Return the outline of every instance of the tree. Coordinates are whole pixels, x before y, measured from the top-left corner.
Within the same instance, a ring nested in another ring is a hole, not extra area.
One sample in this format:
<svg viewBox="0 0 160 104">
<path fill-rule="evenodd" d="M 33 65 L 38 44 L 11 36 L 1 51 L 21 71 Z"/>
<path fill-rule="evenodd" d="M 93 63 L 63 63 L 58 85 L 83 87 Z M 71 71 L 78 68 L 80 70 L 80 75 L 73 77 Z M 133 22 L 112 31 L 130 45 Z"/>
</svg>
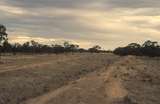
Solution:
<svg viewBox="0 0 160 104">
<path fill-rule="evenodd" d="M 37 50 L 37 47 L 38 49 L 40 45 L 39 44 L 39 43 L 33 40 L 31 40 L 31 47 L 34 54 Z"/>
<path fill-rule="evenodd" d="M 25 52 L 30 52 L 30 42 L 26 41 L 28 42 L 25 42 L 22 46 L 22 51 Z"/>
<path fill-rule="evenodd" d="M 142 49 L 141 50 L 144 55 L 155 57 L 153 56 L 160 56 L 160 51 L 159 53 L 160 49 L 158 43 L 159 42 L 153 41 L 147 40 L 149 41 L 147 41 L 142 45 Z"/>
<path fill-rule="evenodd" d="M 6 27 L 2 25 L 0 25 L 0 43 L 1 47 L 3 43 L 7 38 L 7 34 L 8 35 L 6 32 Z"/>
<path fill-rule="evenodd" d="M 98 45 L 97 45 L 93 46 L 93 47 L 88 49 L 89 52 L 100 52 L 101 47 Z"/>
<path fill-rule="evenodd" d="M 144 47 L 159 47 L 158 42 L 154 41 L 153 42 L 149 40 L 148 40 L 141 46 Z"/>
<path fill-rule="evenodd" d="M 5 42 L 6 39 L 7 41 L 7 36 L 8 34 L 6 32 L 6 27 L 2 25 L 0 25 L 0 58 L 1 60 L 1 55 L 3 43 Z"/>
<path fill-rule="evenodd" d="M 148 40 L 146 41 L 141 45 L 140 45 L 136 43 L 132 43 L 125 47 L 120 47 L 115 49 L 114 52 L 115 54 L 122 55 L 133 55 L 142 56 L 146 56 L 155 57 L 160 56 L 160 47 L 158 43 L 159 42 L 153 41 Z"/>
<path fill-rule="evenodd" d="M 53 52 L 57 54 L 62 53 L 64 53 L 64 47 L 60 45 L 56 44 L 52 46 L 53 48 Z"/>
<path fill-rule="evenodd" d="M 1 50 L 5 53 L 6 52 L 12 52 L 12 46 L 8 41 L 8 39 L 6 39 L 3 43 L 3 48 L 2 49 L 4 50 Z"/>
<path fill-rule="evenodd" d="M 70 43 L 67 41 L 66 40 L 63 44 L 65 48 L 66 48 L 70 47 Z"/>
<path fill-rule="evenodd" d="M 140 48 L 141 46 L 141 45 L 136 43 L 132 43 L 130 44 L 126 47 L 135 48 Z"/>
<path fill-rule="evenodd" d="M 66 41 L 65 43 L 64 41 L 64 48 L 66 52 L 74 52 L 78 50 L 79 46 L 80 45 L 72 44 L 70 43 Z"/>
<path fill-rule="evenodd" d="M 13 55 L 16 55 L 16 53 L 22 51 L 22 47 L 21 44 L 17 43 L 16 43 L 12 45 L 12 49 Z"/>
<path fill-rule="evenodd" d="M 74 44 L 70 44 L 70 50 L 73 52 L 77 51 L 79 47 L 79 45 Z"/>
</svg>

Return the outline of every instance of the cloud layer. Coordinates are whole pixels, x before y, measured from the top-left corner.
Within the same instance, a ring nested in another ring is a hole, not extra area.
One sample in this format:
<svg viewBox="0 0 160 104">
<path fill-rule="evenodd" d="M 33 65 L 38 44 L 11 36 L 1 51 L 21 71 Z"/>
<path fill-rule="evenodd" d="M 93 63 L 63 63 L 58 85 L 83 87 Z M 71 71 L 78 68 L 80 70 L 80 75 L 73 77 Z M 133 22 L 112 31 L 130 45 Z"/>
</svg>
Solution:
<svg viewBox="0 0 160 104">
<path fill-rule="evenodd" d="M 127 44 L 131 42 L 138 42 L 140 43 L 145 40 L 149 39 L 156 40 L 160 40 L 160 1 L 156 0 L 0 0 L 0 13 L 1 13 L 0 17 L 1 23 L 7 26 L 10 36 L 10 40 L 13 42 L 17 41 L 22 42 L 30 39 L 34 39 L 42 41 L 44 40 L 45 42 L 49 39 L 57 41 L 62 40 L 68 40 L 79 43 L 83 47 L 90 47 L 93 45 L 98 44 L 107 49 L 112 49 L 119 46 Z"/>
</svg>

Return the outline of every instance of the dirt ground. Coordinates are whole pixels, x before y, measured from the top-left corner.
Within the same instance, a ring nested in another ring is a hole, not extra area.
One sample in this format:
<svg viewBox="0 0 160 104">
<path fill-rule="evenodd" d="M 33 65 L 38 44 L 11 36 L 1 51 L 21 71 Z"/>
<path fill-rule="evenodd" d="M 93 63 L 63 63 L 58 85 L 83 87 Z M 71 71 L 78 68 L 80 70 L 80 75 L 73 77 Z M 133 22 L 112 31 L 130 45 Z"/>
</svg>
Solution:
<svg viewBox="0 0 160 104">
<path fill-rule="evenodd" d="M 131 56 L 120 57 L 115 55 L 109 54 L 97 54 L 83 53 L 81 54 L 74 54 L 52 55 L 26 55 L 7 57 L 3 57 L 3 60 L 5 60 L 4 64 L 0 64 L 0 104 L 160 104 L 160 58 L 139 57 Z"/>
</svg>

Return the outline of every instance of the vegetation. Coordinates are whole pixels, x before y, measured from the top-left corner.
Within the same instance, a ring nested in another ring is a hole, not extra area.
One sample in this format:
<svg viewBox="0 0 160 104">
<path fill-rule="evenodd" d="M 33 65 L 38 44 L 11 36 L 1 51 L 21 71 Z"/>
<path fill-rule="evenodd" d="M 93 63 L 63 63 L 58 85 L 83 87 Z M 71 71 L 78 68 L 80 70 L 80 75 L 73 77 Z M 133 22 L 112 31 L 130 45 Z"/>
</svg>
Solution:
<svg viewBox="0 0 160 104">
<path fill-rule="evenodd" d="M 7 40 L 7 38 L 6 27 L 2 25 L 0 25 L 0 60 L 1 58 L 1 54 L 3 46 L 3 44 L 5 44 Z"/>
<path fill-rule="evenodd" d="M 97 45 L 91 48 L 89 48 L 88 50 L 78 47 L 80 46 L 76 44 L 72 44 L 68 42 L 64 42 L 64 44 L 62 45 L 56 44 L 44 45 L 46 44 L 41 44 L 33 40 L 26 42 L 23 44 L 16 43 L 14 44 L 9 43 L 7 38 L 6 27 L 2 25 L 0 25 L 0 54 L 1 52 L 6 53 L 14 53 L 12 54 L 21 53 L 57 53 L 55 54 L 70 52 L 96 52 L 94 53 L 102 52 L 106 52 L 101 50 L 100 51 L 101 47 Z"/>
<path fill-rule="evenodd" d="M 33 40 L 26 42 L 22 44 L 17 43 L 13 44 L 9 43 L 8 40 L 7 36 L 8 36 L 6 32 L 6 28 L 4 25 L 0 25 L 0 55 L 1 57 L 1 53 L 13 53 L 14 55 L 17 53 L 30 53 L 34 54 L 39 53 L 57 53 L 55 54 L 70 52 L 87 52 L 96 53 L 103 52 L 107 52 L 111 53 L 113 51 L 109 51 L 101 50 L 101 47 L 98 45 L 96 45 L 92 47 L 87 50 L 87 49 L 80 48 L 79 45 L 70 43 L 66 41 L 63 45 L 57 44 L 51 44 L 49 45 L 41 44 Z M 160 56 L 160 46 L 158 43 L 158 42 L 147 40 L 149 41 L 143 42 L 145 43 L 141 45 L 136 43 L 132 43 L 124 47 L 120 47 L 115 49 L 113 52 L 115 54 L 123 56 L 125 55 L 129 55 L 146 56 L 154 57 L 156 56 Z"/>
<path fill-rule="evenodd" d="M 148 56 L 153 57 L 160 56 L 160 44 L 159 46 L 158 42 L 147 40 L 149 41 L 143 42 L 145 43 L 141 45 L 136 43 L 132 43 L 128 45 L 125 47 L 120 47 L 115 49 L 113 53 L 124 56 L 125 55 L 129 55 L 144 56 Z"/>
<path fill-rule="evenodd" d="M 98 45 L 94 46 L 93 47 L 88 49 L 89 52 L 98 52 L 96 53 L 101 52 L 98 50 L 101 50 L 101 47 Z"/>
<path fill-rule="evenodd" d="M 0 45 L 2 45 L 2 44 L 6 39 L 7 41 L 7 38 L 6 27 L 2 25 L 0 25 Z"/>
</svg>

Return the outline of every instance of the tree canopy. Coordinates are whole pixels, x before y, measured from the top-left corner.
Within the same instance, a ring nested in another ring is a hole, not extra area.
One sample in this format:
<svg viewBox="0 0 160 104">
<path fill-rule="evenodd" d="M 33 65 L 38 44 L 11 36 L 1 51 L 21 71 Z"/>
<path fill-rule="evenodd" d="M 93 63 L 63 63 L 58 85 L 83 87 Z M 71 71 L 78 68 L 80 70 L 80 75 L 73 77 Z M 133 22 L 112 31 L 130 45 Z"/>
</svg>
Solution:
<svg viewBox="0 0 160 104">
<path fill-rule="evenodd" d="M 4 44 L 2 43 L 6 41 L 4 40 L 7 40 L 7 36 L 8 34 L 6 32 L 6 27 L 5 26 L 0 24 L 0 45 Z"/>
<path fill-rule="evenodd" d="M 114 52 L 115 54 L 122 55 L 130 55 L 145 56 L 152 56 L 150 57 L 160 56 L 160 45 L 157 43 L 159 42 L 149 40 L 145 41 L 142 45 L 136 43 L 132 43 L 124 47 L 120 47 L 115 49 Z"/>
</svg>

